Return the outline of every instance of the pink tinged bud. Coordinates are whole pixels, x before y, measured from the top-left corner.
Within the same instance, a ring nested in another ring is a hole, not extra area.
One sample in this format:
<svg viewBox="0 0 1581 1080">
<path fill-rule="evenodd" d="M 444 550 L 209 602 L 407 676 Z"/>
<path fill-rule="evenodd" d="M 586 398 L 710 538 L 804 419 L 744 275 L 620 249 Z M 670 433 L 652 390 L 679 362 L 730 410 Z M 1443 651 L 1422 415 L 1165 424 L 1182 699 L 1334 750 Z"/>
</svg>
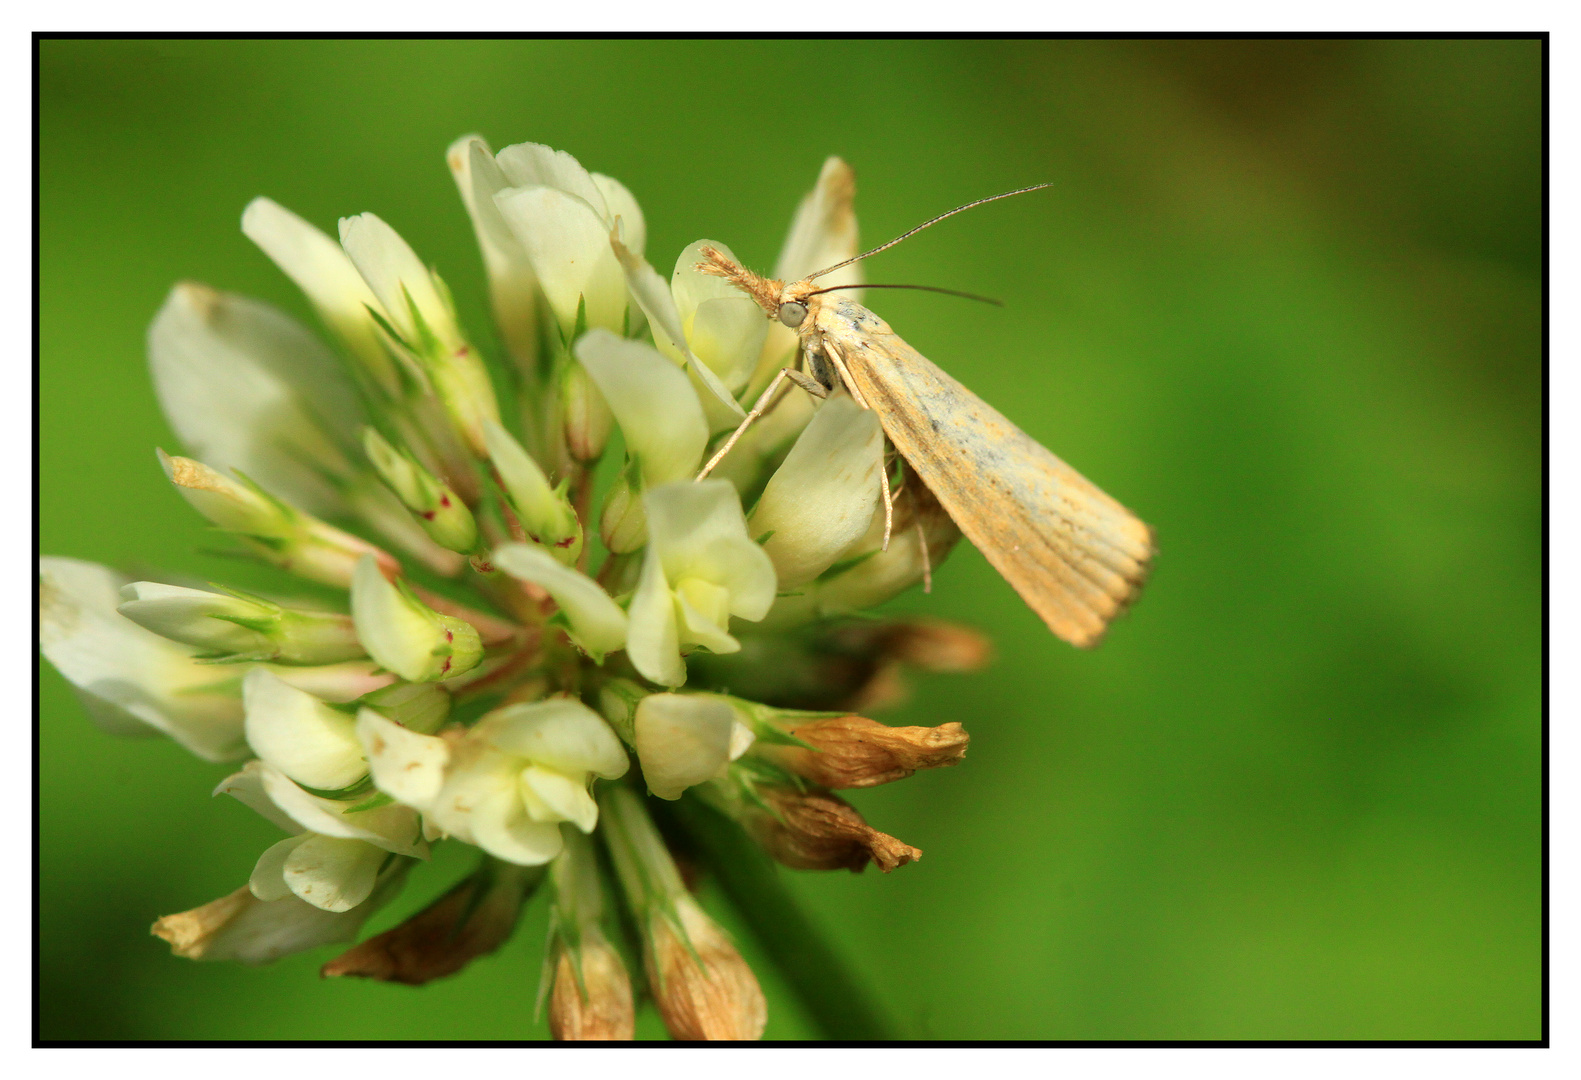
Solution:
<svg viewBox="0 0 1581 1080">
<path fill-rule="evenodd" d="M 352 616 L 364 647 L 377 662 L 410 682 L 429 682 L 456 677 L 476 666 L 484 654 L 478 630 L 459 618 L 439 614 L 416 598 L 410 589 L 388 582 L 370 556 L 357 565 L 351 592 Z"/>
<path fill-rule="evenodd" d="M 564 491 L 552 488 L 541 466 L 498 423 L 489 423 L 484 429 L 490 459 L 512 510 L 530 539 L 548 550 L 561 562 L 569 566 L 575 564 L 583 546 L 582 526 Z"/>
<path fill-rule="evenodd" d="M 457 493 L 435 477 L 409 454 L 399 452 L 372 427 L 363 431 L 364 450 L 382 479 L 415 517 L 420 526 L 434 542 L 449 550 L 465 554 L 477 548 L 478 534 L 474 516 Z"/>
</svg>

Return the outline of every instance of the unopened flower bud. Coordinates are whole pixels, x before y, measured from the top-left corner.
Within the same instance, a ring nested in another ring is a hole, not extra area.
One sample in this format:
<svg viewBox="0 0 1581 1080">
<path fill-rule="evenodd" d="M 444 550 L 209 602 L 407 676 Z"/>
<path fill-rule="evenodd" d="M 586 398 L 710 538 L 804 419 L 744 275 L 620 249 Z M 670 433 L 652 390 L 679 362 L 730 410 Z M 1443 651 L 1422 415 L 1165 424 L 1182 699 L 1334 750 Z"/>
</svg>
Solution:
<svg viewBox="0 0 1581 1080">
<path fill-rule="evenodd" d="M 381 328 L 420 365 L 450 422 L 476 456 L 485 456 L 482 429 L 483 421 L 498 418 L 498 408 L 492 385 L 482 361 L 460 332 L 449 290 L 435 272 L 426 267 L 398 232 L 372 213 L 341 219 L 339 226 L 341 245 L 381 304 Z"/>
<path fill-rule="evenodd" d="M 613 417 L 605 397 L 580 366 L 573 364 L 566 368 L 562 378 L 560 395 L 564 414 L 564 429 L 567 446 L 573 458 L 584 463 L 596 461 L 602 455 L 610 433 Z"/>
<path fill-rule="evenodd" d="M 522 903 L 538 887 L 544 876 L 540 867 L 522 867 L 485 856 L 482 867 L 434 902 L 393 929 L 366 940 L 324 965 L 320 973 L 324 978 L 350 976 L 415 986 L 456 973 L 477 958 L 494 952 L 509 939 L 517 924 Z"/>
<path fill-rule="evenodd" d="M 530 539 L 551 551 L 557 559 L 568 566 L 575 564 L 584 544 L 581 524 L 563 489 L 553 488 L 539 465 L 502 426 L 491 422 L 483 427 L 489 455 L 511 507 Z"/>
<path fill-rule="evenodd" d="M 812 749 L 759 741 L 753 752 L 824 788 L 856 788 L 869 787 L 904 779 L 919 770 L 955 765 L 964 757 L 970 739 L 959 723 L 949 723 L 935 727 L 891 727 L 857 715 L 782 724 L 794 738 L 811 745 Z"/>
<path fill-rule="evenodd" d="M 600 520 L 601 539 L 612 553 L 623 554 L 638 551 L 647 541 L 647 515 L 640 493 L 629 476 L 623 475 L 615 483 L 606 498 Z"/>
<path fill-rule="evenodd" d="M 368 694 L 362 698 L 361 704 L 407 729 L 424 734 L 431 734 L 439 729 L 449 717 L 452 704 L 450 691 L 437 683 L 415 683 L 399 682 Z"/>
<path fill-rule="evenodd" d="M 459 553 L 470 553 L 477 545 L 478 533 L 473 515 L 458 495 L 410 456 L 398 451 L 374 429 L 370 427 L 363 431 L 364 446 L 367 456 L 387 485 L 416 516 L 425 532 L 440 546 Z"/>
<path fill-rule="evenodd" d="M 844 868 L 859 873 L 871 861 L 886 873 L 920 858 L 923 852 L 869 826 L 855 808 L 831 793 L 814 791 L 803 792 L 790 788 L 760 786 L 757 793 L 773 810 L 772 814 L 755 805 L 742 805 L 738 819 L 747 830 L 778 862 L 796 869 L 828 870 Z"/>
<path fill-rule="evenodd" d="M 120 590 L 123 601 L 116 610 L 131 620 L 164 637 L 208 650 L 212 658 L 257 660 L 280 664 L 322 665 L 365 656 L 349 615 L 286 608 L 265 599 L 232 590 L 221 594 L 146 581 L 133 583 Z"/>
<path fill-rule="evenodd" d="M 384 667 L 410 682 L 430 682 L 457 676 L 476 666 L 483 656 L 483 647 L 477 629 L 460 618 L 440 614 L 421 602 L 402 581 L 391 585 L 371 557 L 365 557 L 357 567 L 351 587 L 352 614 L 360 639 L 370 655 Z"/>
<path fill-rule="evenodd" d="M 213 524 L 235 534 L 271 563 L 311 580 L 343 588 L 349 585 L 358 560 L 368 555 L 393 572 L 399 568 L 394 559 L 371 544 L 332 527 L 270 496 L 254 485 L 233 481 L 199 462 L 159 452 L 159 458 L 167 476 L 188 502 Z"/>
</svg>

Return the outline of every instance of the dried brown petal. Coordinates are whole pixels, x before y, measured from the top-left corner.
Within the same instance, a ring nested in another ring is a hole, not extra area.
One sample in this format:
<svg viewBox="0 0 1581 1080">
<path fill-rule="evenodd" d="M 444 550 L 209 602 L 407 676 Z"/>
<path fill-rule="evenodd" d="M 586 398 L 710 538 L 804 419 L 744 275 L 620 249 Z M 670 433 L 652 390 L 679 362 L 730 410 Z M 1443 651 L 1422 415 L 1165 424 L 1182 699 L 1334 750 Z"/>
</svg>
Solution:
<svg viewBox="0 0 1581 1080">
<path fill-rule="evenodd" d="M 890 727 L 858 715 L 804 722 L 790 729 L 791 733 L 816 749 L 759 743 L 754 752 L 821 786 L 835 789 L 869 787 L 904 779 L 919 770 L 955 765 L 963 758 L 970 738 L 959 723 L 949 723 L 935 727 Z"/>
<path fill-rule="evenodd" d="M 416 986 L 458 972 L 474 959 L 493 952 L 508 940 L 515 927 L 527 887 L 542 877 L 539 869 L 497 865 L 469 877 L 429 906 L 389 931 L 364 941 L 328 963 L 321 970 L 321 977 L 353 976 Z"/>
<path fill-rule="evenodd" d="M 796 869 L 830 870 L 844 868 L 860 873 L 871 860 L 885 873 L 921 857 L 921 851 L 870 827 L 852 805 L 827 792 L 799 792 L 786 788 L 764 788 L 759 790 L 779 816 L 755 808 L 742 815 L 742 824 L 777 861 Z"/>
<path fill-rule="evenodd" d="M 619 955 L 601 936 L 583 937 L 580 946 L 580 985 L 570 951 L 562 948 L 556 964 L 549 1010 L 550 1029 L 554 1039 L 562 1041 L 628 1041 L 634 1038 L 635 1011 L 630 980 Z"/>
<path fill-rule="evenodd" d="M 681 895 L 673 902 L 691 949 L 668 920 L 657 912 L 650 916 L 645 943 L 645 962 L 656 1005 L 668 1030 L 676 1040 L 740 1041 L 760 1039 L 766 1020 L 766 1003 L 755 976 L 721 929 L 702 910 L 690 896 Z"/>
</svg>

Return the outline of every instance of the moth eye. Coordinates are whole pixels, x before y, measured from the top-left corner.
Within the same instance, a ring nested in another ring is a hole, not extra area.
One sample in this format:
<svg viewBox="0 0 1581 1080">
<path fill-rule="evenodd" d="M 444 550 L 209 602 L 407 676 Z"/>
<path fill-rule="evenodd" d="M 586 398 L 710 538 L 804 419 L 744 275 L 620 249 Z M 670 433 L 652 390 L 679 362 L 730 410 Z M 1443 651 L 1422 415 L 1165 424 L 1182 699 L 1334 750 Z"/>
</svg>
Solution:
<svg viewBox="0 0 1581 1080">
<path fill-rule="evenodd" d="M 778 314 L 779 320 L 786 326 L 793 329 L 798 327 L 803 322 L 807 315 L 807 308 L 803 303 L 791 301 L 781 305 Z"/>
</svg>

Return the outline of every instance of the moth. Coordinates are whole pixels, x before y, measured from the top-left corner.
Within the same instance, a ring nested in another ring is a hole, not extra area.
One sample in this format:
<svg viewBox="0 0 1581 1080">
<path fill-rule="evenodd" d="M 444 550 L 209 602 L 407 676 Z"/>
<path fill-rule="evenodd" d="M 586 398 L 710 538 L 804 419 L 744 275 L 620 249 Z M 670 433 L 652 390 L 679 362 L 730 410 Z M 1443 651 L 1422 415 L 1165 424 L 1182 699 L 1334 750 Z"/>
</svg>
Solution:
<svg viewBox="0 0 1581 1080">
<path fill-rule="evenodd" d="M 698 270 L 730 280 L 799 337 L 798 361 L 776 375 L 746 418 L 703 469 L 700 480 L 724 457 L 749 425 L 771 407 L 776 392 L 787 379 L 820 399 L 843 387 L 861 407 L 875 410 L 887 439 L 968 538 L 1058 637 L 1082 649 L 1099 644 L 1110 621 L 1137 598 L 1155 552 L 1153 529 L 901 339 L 884 320 L 860 304 L 818 287 L 815 280 L 894 245 L 935 223 L 974 206 L 1041 188 L 1045 184 L 993 196 L 949 211 L 872 250 L 791 283 L 761 277 L 713 248 L 704 248 Z M 887 542 L 892 510 L 886 469 L 881 471 Z"/>
</svg>

